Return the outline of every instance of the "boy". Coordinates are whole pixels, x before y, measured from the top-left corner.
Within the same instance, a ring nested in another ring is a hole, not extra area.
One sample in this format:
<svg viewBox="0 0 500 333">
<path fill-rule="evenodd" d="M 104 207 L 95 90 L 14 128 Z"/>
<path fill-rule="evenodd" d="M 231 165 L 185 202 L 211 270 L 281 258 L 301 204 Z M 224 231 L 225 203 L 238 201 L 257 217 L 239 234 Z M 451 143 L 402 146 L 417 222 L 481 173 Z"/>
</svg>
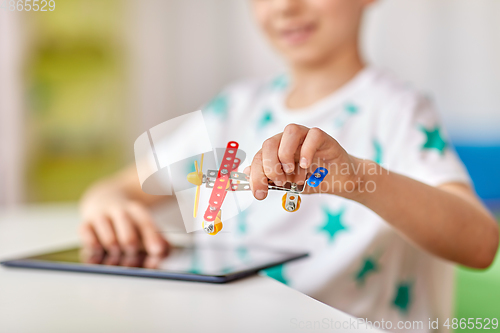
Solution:
<svg viewBox="0 0 500 333">
<path fill-rule="evenodd" d="M 440 258 L 472 267 L 485 268 L 491 264 L 498 246 L 498 229 L 495 221 L 475 196 L 463 167 L 449 147 L 432 105 L 413 90 L 387 74 L 365 65 L 359 53 L 358 34 L 364 9 L 374 0 L 251 0 L 256 20 L 274 46 L 286 60 L 290 68 L 290 74 L 273 81 L 236 84 L 225 90 L 204 109 L 204 117 L 209 124 L 212 146 L 224 147 L 229 140 L 236 140 L 253 160 L 246 172 L 250 174 L 252 191 L 258 201 L 237 221 L 238 227 L 235 232 L 221 236 L 243 243 L 255 239 L 284 248 L 303 249 L 311 254 L 310 259 L 276 268 L 268 274 L 287 284 L 345 312 L 374 321 L 423 321 L 425 331 L 430 317 L 449 316 L 452 270 Z M 85 245 L 92 247 L 103 247 L 110 251 L 136 251 L 142 246 L 152 255 L 166 251 L 167 243 L 160 235 L 147 209 L 164 198 L 147 195 L 141 191 L 134 166 L 115 176 L 98 183 L 87 192 L 82 201 L 83 224 L 81 232 Z M 292 215 L 278 207 L 282 193 L 267 193 L 267 179 L 281 185 L 290 180 L 300 183 L 318 165 L 327 167 L 331 171 L 322 188 L 323 195 L 302 196 L 302 208 Z M 375 163 L 386 166 L 390 172 L 377 167 Z M 241 131 L 241 123 L 249 130 Z"/>
</svg>

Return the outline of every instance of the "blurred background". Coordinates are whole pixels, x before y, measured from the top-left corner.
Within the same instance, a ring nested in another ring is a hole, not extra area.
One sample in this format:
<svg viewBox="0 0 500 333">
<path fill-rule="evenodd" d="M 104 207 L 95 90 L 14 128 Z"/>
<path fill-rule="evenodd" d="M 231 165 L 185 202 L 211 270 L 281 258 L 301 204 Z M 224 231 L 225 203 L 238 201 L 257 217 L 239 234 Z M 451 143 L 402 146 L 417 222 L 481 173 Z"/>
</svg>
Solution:
<svg viewBox="0 0 500 333">
<path fill-rule="evenodd" d="M 175 116 L 196 110 L 229 82 L 246 77 L 270 76 L 281 72 L 285 67 L 266 43 L 253 23 L 247 0 L 127 0 L 59 0 L 54 12 L 12 12 L 0 8 L 0 207 L 52 202 L 75 202 L 91 182 L 133 161 L 133 142 L 145 130 Z M 478 194 L 493 211 L 500 212 L 500 40 L 500 2 L 495 0 L 381 0 L 368 14 L 363 33 L 363 49 L 370 62 L 394 72 L 431 96 L 437 104 L 455 147 L 471 174 Z M 500 263 L 483 273 L 457 268 L 456 316 L 468 318 L 494 316 L 493 310 L 500 308 Z"/>
</svg>

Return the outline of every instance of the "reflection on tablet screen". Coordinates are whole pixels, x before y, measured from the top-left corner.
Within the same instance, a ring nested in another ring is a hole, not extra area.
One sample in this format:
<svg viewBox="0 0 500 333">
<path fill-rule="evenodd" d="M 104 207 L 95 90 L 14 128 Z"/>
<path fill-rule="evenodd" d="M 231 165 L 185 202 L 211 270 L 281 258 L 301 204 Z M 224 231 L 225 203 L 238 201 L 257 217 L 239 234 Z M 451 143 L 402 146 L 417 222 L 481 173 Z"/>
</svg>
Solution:
<svg viewBox="0 0 500 333">
<path fill-rule="evenodd" d="M 166 256 L 160 257 L 149 256 L 144 253 L 134 255 L 126 254 L 110 254 L 102 252 L 92 252 L 82 249 L 74 249 L 32 257 L 28 259 L 53 262 L 72 263 L 77 263 L 152 269 L 156 270 L 191 274 L 219 276 L 242 271 L 261 266 L 265 266 L 272 262 L 280 262 L 297 255 L 293 253 L 280 252 L 263 248 L 250 248 L 242 246 L 234 248 L 210 247 L 195 248 L 173 247 Z"/>
</svg>

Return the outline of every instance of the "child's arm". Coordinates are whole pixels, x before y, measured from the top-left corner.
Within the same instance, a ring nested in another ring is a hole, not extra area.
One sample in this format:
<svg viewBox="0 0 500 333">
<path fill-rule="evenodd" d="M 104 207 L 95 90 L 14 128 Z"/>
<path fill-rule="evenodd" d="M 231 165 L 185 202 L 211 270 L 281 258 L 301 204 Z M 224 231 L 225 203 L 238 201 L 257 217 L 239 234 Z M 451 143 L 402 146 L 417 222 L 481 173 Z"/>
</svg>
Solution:
<svg viewBox="0 0 500 333">
<path fill-rule="evenodd" d="M 333 194 L 359 202 L 372 210 L 398 230 L 408 239 L 435 255 L 470 267 L 485 268 L 491 264 L 498 248 L 499 232 L 496 221 L 482 205 L 468 185 L 457 183 L 451 183 L 433 187 L 393 172 L 388 172 L 373 162 L 352 157 L 331 136 L 316 128 L 310 129 L 303 126 L 291 124 L 287 126 L 285 131 L 265 141 L 262 148 L 254 157 L 250 171 L 252 191 L 257 199 L 262 200 L 267 196 L 267 178 L 277 182 L 292 180 L 300 184 L 305 180 L 305 168 L 309 173 L 319 166 L 326 167 L 330 172 L 321 185 L 321 192 Z M 300 161 L 300 168 L 295 164 Z"/>
<path fill-rule="evenodd" d="M 147 194 L 141 189 L 135 165 L 134 165 L 111 177 L 101 180 L 89 188 L 81 199 L 80 209 L 83 220 L 80 230 L 80 234 L 85 247 L 93 249 L 105 249 L 111 252 L 122 251 L 132 253 L 145 249 L 149 254 L 160 255 L 167 251 L 169 245 L 162 237 L 153 220 L 148 208 L 165 199 L 169 196 L 155 196 Z"/>
</svg>

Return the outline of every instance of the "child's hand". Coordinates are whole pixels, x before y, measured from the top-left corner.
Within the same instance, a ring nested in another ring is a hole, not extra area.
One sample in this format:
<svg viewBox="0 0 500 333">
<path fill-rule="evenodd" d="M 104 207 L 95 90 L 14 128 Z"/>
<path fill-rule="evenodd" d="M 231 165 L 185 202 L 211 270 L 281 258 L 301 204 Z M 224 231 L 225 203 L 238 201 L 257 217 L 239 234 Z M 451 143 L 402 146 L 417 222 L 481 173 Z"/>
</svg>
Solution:
<svg viewBox="0 0 500 333">
<path fill-rule="evenodd" d="M 330 172 L 318 188 L 307 187 L 306 193 L 326 192 L 347 197 L 355 195 L 362 181 L 362 175 L 358 172 L 363 161 L 349 155 L 336 140 L 318 128 L 308 128 L 304 126 L 293 124 L 289 124 L 283 132 L 268 139 L 264 142 L 261 150 L 254 156 L 250 171 L 250 184 L 255 198 L 259 200 L 266 198 L 268 190 L 268 179 L 273 181 L 277 186 L 281 186 L 287 182 L 294 182 L 300 185 L 304 184 L 307 175 L 312 173 L 318 167 L 325 167 Z"/>
<path fill-rule="evenodd" d="M 83 218 L 83 223 L 80 229 L 80 234 L 85 248 L 96 250 L 100 250 L 104 249 L 108 252 L 115 253 L 121 252 L 132 253 L 137 253 L 138 251 L 145 250 L 151 255 L 159 256 L 167 252 L 169 247 L 167 242 L 161 235 L 154 222 L 148 208 L 140 202 L 131 200 L 112 191 L 107 190 L 102 186 L 90 190 L 85 196 L 81 205 L 81 214 Z"/>
</svg>

